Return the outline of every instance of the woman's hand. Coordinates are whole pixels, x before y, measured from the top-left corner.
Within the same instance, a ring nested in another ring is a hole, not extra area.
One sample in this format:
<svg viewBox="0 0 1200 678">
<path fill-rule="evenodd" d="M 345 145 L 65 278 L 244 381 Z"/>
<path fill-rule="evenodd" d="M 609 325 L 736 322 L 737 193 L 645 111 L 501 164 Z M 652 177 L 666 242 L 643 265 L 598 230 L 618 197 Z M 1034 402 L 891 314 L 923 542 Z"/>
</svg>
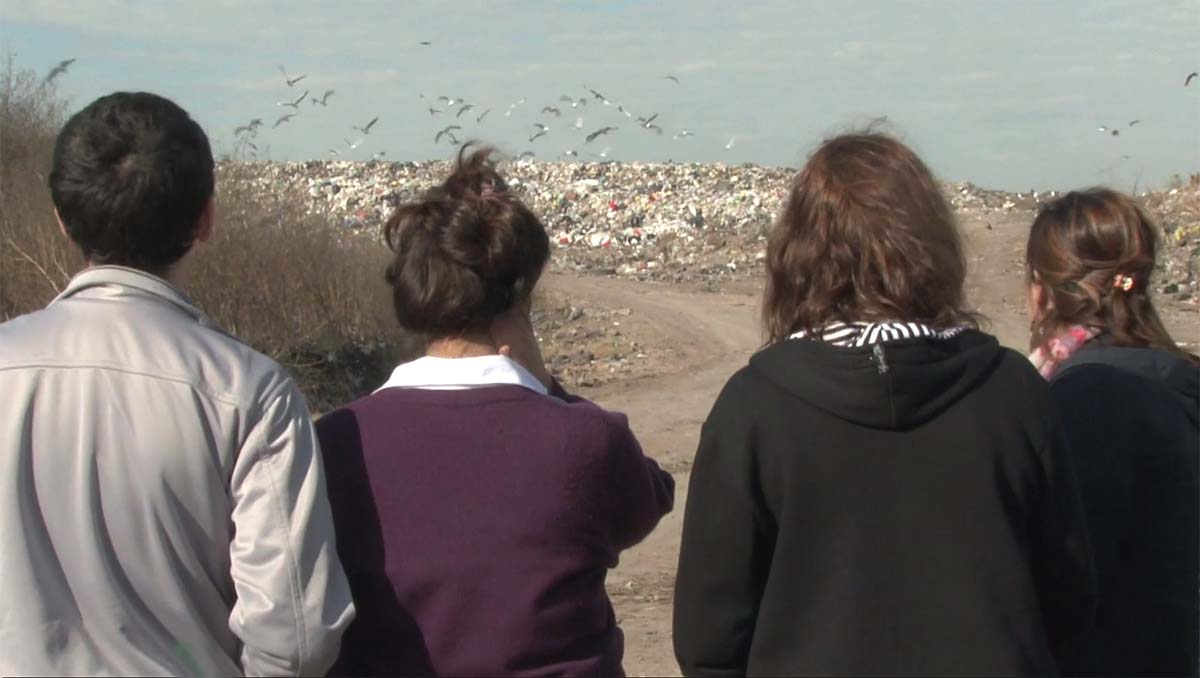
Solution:
<svg viewBox="0 0 1200 678">
<path fill-rule="evenodd" d="M 552 387 L 553 379 L 545 365 L 531 321 L 531 300 L 524 300 L 516 304 L 511 308 L 494 319 L 490 331 L 491 336 L 500 354 L 511 358 L 527 370 L 548 389 Z"/>
</svg>

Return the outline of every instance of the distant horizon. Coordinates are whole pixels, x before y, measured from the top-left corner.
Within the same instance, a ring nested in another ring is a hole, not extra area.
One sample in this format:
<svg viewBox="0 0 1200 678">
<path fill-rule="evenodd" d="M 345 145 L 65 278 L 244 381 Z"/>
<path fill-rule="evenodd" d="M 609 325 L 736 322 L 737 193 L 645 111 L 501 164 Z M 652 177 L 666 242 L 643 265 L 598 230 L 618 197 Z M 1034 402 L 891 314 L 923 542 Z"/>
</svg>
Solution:
<svg viewBox="0 0 1200 678">
<path fill-rule="evenodd" d="M 821 139 L 887 117 L 882 129 L 912 145 L 942 180 L 1007 191 L 1061 190 L 1106 183 L 1122 190 L 1158 188 L 1200 170 L 1200 78 L 1184 88 L 1185 76 L 1200 69 L 1200 0 L 1163 0 L 1150 7 L 1133 0 L 1098 2 L 860 0 L 843 3 L 765 3 L 741 8 L 709 0 L 493 3 L 465 0 L 450 14 L 435 0 L 345 2 L 334 6 L 314 0 L 238 2 L 83 0 L 32 0 L 3 8 L 0 47 L 14 54 L 15 65 L 45 74 L 62 59 L 78 59 L 55 82 L 74 110 L 110 91 L 142 89 L 168 96 L 190 111 L 209 133 L 216 154 L 236 152 L 235 129 L 261 117 L 253 144 L 277 161 L 345 159 L 363 161 L 382 151 L 390 162 L 446 160 L 456 151 L 435 133 L 455 123 L 458 140 L 481 139 L 515 156 L 531 149 L 542 163 L 574 150 L 581 160 L 635 161 L 797 167 Z M 586 144 L 585 136 L 606 127 L 618 128 Z M 461 115 L 461 96 L 473 107 Z"/>
</svg>

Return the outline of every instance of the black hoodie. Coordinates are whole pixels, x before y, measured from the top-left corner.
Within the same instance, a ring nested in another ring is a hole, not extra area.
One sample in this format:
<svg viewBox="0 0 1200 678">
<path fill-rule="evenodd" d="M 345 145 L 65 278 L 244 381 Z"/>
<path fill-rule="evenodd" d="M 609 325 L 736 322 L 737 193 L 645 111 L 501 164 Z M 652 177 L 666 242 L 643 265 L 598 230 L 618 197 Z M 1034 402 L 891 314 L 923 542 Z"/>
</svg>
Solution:
<svg viewBox="0 0 1200 678">
<path fill-rule="evenodd" d="M 1051 383 L 1051 393 L 1064 415 L 1064 425 L 1076 462 L 1100 583 L 1100 595 L 1095 626 L 1072 646 L 1061 663 L 1063 672 L 1078 675 L 1197 676 L 1200 651 L 1200 483 L 1197 468 L 1200 451 L 1200 368 L 1178 354 L 1160 350 L 1105 346 L 1103 337 L 1066 361 Z"/>
<path fill-rule="evenodd" d="M 704 426 L 689 486 L 675 601 L 674 642 L 685 675 L 752 675 L 1055 674 L 1054 652 L 1085 629 L 1094 611 L 1095 575 L 1070 457 L 1043 380 L 1023 356 L 1003 348 L 989 335 L 969 330 L 951 339 L 911 339 L 861 348 L 841 348 L 810 340 L 787 340 L 764 349 L 728 381 Z"/>
</svg>

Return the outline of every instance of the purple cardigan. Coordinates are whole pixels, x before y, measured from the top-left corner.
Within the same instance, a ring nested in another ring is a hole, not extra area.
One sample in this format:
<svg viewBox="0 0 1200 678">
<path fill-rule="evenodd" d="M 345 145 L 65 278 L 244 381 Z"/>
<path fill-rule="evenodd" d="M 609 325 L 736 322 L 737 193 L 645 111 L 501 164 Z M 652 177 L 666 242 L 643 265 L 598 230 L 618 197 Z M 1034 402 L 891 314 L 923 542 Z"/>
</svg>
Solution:
<svg viewBox="0 0 1200 678">
<path fill-rule="evenodd" d="M 323 451 L 340 558 L 349 576 L 358 616 L 345 635 L 335 674 L 370 675 L 622 675 L 623 638 L 604 587 L 606 570 L 616 565 L 619 553 L 643 540 L 673 505 L 674 480 L 643 453 L 624 417 L 556 389 L 546 397 L 518 385 L 453 391 L 388 388 L 322 417 L 316 425 Z"/>
</svg>

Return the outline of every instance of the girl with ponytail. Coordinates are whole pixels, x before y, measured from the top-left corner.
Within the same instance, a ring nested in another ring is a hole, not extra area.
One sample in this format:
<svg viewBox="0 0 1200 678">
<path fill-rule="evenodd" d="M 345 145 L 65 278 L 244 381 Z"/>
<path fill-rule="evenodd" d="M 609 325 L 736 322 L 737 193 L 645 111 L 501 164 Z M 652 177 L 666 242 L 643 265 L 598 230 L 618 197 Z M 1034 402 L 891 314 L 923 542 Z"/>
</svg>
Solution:
<svg viewBox="0 0 1200 678">
<path fill-rule="evenodd" d="M 1108 189 L 1097 188 L 1068 194 L 1042 208 L 1032 226 L 1026 255 L 1033 362 L 1049 383 L 1074 454 L 1100 581 L 1100 596 L 1095 627 L 1069 650 L 1059 667 L 1065 675 L 1197 675 L 1200 628 L 1200 494 L 1197 489 L 1198 421 L 1200 414 L 1200 360 L 1177 346 L 1158 315 L 1151 296 L 1158 230 L 1145 210 L 1128 197 Z"/>
</svg>

